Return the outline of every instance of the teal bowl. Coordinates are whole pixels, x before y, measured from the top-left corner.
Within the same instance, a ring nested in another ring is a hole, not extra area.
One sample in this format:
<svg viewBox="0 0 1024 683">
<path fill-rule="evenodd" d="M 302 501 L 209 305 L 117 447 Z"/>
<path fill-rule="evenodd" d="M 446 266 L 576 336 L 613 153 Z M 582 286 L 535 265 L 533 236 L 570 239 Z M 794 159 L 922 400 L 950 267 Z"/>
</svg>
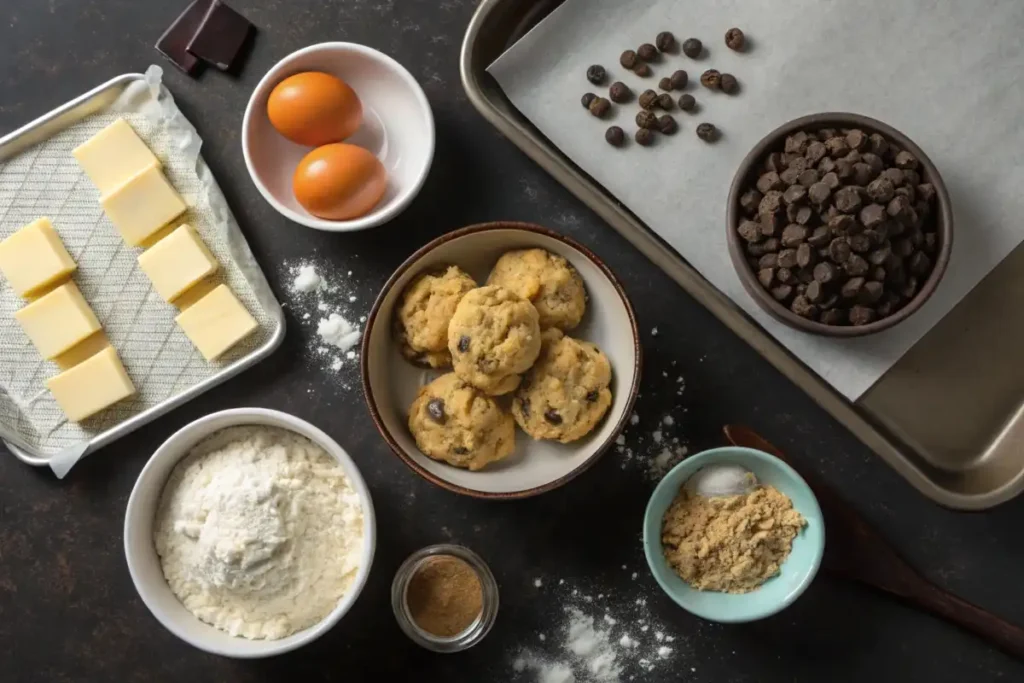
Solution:
<svg viewBox="0 0 1024 683">
<path fill-rule="evenodd" d="M 725 623 L 739 623 L 753 621 L 776 614 L 794 602 L 810 585 L 821 564 L 825 540 L 823 517 L 817 500 L 810 488 L 800 475 L 788 465 L 775 457 L 757 450 L 737 447 L 723 447 L 702 452 L 688 458 L 677 465 L 663 478 L 654 491 L 645 512 L 643 532 L 644 550 L 649 567 L 661 588 L 682 608 L 704 619 Z M 682 485 L 702 467 L 714 464 L 733 464 L 742 466 L 755 475 L 760 483 L 773 486 L 791 499 L 795 508 L 807 520 L 807 525 L 794 540 L 791 553 L 781 567 L 780 574 L 770 579 L 754 591 L 742 595 L 696 590 L 683 581 L 667 563 L 662 550 L 661 533 L 663 517 Z"/>
</svg>

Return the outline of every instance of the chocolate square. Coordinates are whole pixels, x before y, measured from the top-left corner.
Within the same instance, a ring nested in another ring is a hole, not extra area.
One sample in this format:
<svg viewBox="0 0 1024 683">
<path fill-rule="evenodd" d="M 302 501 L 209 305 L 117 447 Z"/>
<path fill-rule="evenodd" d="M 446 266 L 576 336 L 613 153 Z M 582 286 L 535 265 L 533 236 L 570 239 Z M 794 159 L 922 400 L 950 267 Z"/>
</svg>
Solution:
<svg viewBox="0 0 1024 683">
<path fill-rule="evenodd" d="M 220 0 L 215 0 L 206 15 L 195 34 L 186 47 L 186 51 L 191 55 L 209 63 L 223 71 L 231 70 L 253 29 L 253 25 L 247 19 Z"/>
<path fill-rule="evenodd" d="M 214 4 L 217 0 L 195 0 L 183 11 L 158 40 L 155 47 L 162 54 L 173 64 L 188 75 L 194 75 L 200 71 L 203 65 L 200 59 L 188 53 L 187 47 Z"/>
</svg>

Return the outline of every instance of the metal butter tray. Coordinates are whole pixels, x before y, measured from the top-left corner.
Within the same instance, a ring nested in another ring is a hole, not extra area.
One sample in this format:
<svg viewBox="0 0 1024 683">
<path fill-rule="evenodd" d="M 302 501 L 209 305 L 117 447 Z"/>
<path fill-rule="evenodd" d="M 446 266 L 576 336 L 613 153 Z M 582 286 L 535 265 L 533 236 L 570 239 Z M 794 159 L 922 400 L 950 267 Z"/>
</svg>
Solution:
<svg viewBox="0 0 1024 683">
<path fill-rule="evenodd" d="M 981 510 L 1009 500 L 1024 488 L 1024 364 L 1016 357 L 1024 345 L 1024 319 L 1018 302 L 1024 301 L 1024 250 L 1018 248 L 855 403 L 839 395 L 698 274 L 680 256 L 543 136 L 511 103 L 485 68 L 560 4 L 562 0 L 483 0 L 468 28 L 461 52 L 461 77 L 470 101 L 497 129 L 600 216 L 688 292 L 924 494 L 942 505 L 963 510 Z"/>
<path fill-rule="evenodd" d="M 122 357 L 138 391 L 137 397 L 109 408 L 80 425 L 69 424 L 44 387 L 44 380 L 69 364 L 43 362 L 10 317 L 24 303 L 0 283 L 0 419 L 19 445 L 6 444 L 20 460 L 35 466 L 45 466 L 58 452 L 82 456 L 114 441 L 259 362 L 280 345 L 286 332 L 283 312 L 196 145 L 190 155 L 182 151 L 181 138 L 195 141 L 194 131 L 160 83 L 159 69 L 116 77 L 0 139 L 0 239 L 39 216 L 51 218 L 80 268 L 74 278 L 104 324 L 104 333 Z M 214 364 L 206 363 L 173 321 L 178 310 L 157 297 L 135 261 L 139 250 L 128 248 L 102 214 L 97 194 L 71 156 L 71 150 L 118 116 L 124 116 L 163 159 L 165 173 L 191 205 L 183 220 L 197 228 L 222 266 L 219 279 L 227 283 L 259 322 L 259 330 Z M 115 114 L 110 109 L 124 92 L 137 93 L 146 106 L 159 108 L 161 118 L 129 108 Z"/>
</svg>

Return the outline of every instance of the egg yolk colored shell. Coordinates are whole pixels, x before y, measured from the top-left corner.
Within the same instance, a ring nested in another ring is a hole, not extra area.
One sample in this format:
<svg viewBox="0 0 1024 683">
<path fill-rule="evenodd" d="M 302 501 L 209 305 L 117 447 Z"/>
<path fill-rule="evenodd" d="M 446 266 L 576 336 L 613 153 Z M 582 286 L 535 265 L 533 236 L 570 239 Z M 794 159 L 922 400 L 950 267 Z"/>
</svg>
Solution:
<svg viewBox="0 0 1024 683">
<path fill-rule="evenodd" d="M 348 144 L 336 143 L 318 147 L 307 154 L 300 162 L 293 177 L 293 191 L 298 202 L 312 215 L 329 220 L 349 220 L 365 215 L 375 207 L 383 196 L 387 186 L 387 174 L 381 162 L 370 152 L 360 147 Z"/>
<path fill-rule="evenodd" d="M 354 90 L 335 76 L 321 72 L 303 72 L 286 78 L 276 85 L 268 98 L 267 111 L 268 117 L 275 129 L 285 137 L 298 144 L 314 147 L 343 141 L 354 133 L 362 123 L 362 105 Z"/>
</svg>

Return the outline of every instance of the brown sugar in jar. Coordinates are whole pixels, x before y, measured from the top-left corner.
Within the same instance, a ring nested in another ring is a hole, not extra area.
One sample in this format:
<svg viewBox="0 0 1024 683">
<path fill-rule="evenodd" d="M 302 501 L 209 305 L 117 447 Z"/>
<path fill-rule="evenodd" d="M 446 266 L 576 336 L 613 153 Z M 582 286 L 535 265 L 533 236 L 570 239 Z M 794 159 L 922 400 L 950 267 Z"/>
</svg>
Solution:
<svg viewBox="0 0 1024 683">
<path fill-rule="evenodd" d="M 482 558 L 468 548 L 451 544 L 441 544 L 420 549 L 407 558 L 396 573 L 392 586 L 392 606 L 398 624 L 407 636 L 422 647 L 438 652 L 458 652 L 473 646 L 488 634 L 496 620 L 499 604 L 498 586 L 491 571 Z"/>
<path fill-rule="evenodd" d="M 483 604 L 483 594 L 481 582 L 475 570 L 465 561 L 451 555 L 441 555 L 426 559 L 413 573 L 406 590 L 406 600 L 413 622 L 421 629 L 437 637 L 451 638 L 467 630 L 480 616 Z"/>
</svg>

